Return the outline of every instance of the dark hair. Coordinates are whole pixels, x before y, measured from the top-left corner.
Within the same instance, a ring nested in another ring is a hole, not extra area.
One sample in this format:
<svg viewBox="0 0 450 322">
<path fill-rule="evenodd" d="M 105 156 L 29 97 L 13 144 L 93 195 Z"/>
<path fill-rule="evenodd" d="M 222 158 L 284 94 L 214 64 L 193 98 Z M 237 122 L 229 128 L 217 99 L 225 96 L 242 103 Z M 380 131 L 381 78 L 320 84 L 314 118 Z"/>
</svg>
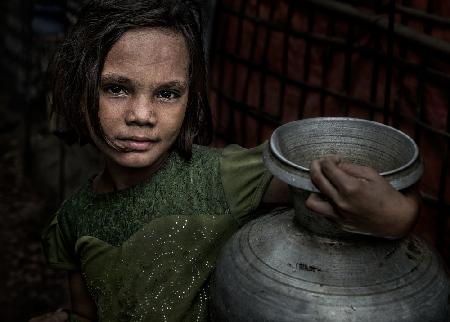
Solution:
<svg viewBox="0 0 450 322">
<path fill-rule="evenodd" d="M 147 27 L 166 28 L 182 35 L 186 42 L 190 57 L 189 76 L 189 92 L 186 113 L 176 144 L 178 150 L 185 158 L 190 158 L 193 143 L 208 145 L 212 139 L 212 119 L 206 91 L 206 67 L 203 46 L 201 19 L 201 8 L 198 3 L 190 0 L 95 0 L 89 2 L 81 9 L 77 23 L 72 27 L 56 54 L 49 69 L 53 88 L 52 97 L 52 111 L 54 119 L 59 120 L 59 128 L 64 123 L 66 136 L 60 135 L 69 143 L 77 140 L 81 143 L 91 142 L 86 116 L 86 112 L 95 134 L 105 140 L 105 135 L 101 126 L 98 114 L 99 103 L 99 95 L 98 91 L 101 73 L 107 53 L 124 33 L 132 29 Z"/>
</svg>

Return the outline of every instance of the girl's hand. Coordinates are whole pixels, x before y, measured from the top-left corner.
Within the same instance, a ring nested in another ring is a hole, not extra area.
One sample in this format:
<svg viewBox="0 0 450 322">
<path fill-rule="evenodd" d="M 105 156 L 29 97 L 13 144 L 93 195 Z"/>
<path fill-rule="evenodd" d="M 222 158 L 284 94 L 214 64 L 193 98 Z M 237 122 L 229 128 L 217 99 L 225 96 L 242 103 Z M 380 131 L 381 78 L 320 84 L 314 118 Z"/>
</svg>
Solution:
<svg viewBox="0 0 450 322">
<path fill-rule="evenodd" d="M 64 322 L 68 321 L 68 315 L 64 310 L 60 309 L 54 312 L 44 314 L 30 319 L 29 322 Z"/>
<path fill-rule="evenodd" d="M 418 192 L 416 188 L 411 188 L 403 194 L 395 189 L 373 169 L 369 167 L 360 166 L 345 162 L 335 155 L 312 161 L 310 168 L 310 174 L 313 182 L 323 195 L 312 193 L 306 202 L 307 207 L 337 223 L 343 230 L 353 232 L 392 239 L 403 237 L 411 230 L 418 216 Z"/>
</svg>

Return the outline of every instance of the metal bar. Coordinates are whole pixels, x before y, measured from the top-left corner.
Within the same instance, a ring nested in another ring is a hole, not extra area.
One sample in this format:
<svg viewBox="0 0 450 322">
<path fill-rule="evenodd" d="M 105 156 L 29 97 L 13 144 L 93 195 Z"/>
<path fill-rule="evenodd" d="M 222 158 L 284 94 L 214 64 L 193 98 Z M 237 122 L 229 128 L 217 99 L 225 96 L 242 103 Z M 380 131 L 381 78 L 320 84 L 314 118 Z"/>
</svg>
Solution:
<svg viewBox="0 0 450 322">
<path fill-rule="evenodd" d="M 394 107 L 392 115 L 393 122 L 393 126 L 397 128 L 399 127 L 398 111 L 401 109 L 401 101 L 403 96 L 405 85 L 404 87 L 405 72 L 404 68 L 398 68 L 398 80 L 397 89 L 395 95 L 394 103 Z M 407 53 L 407 47 L 402 45 L 399 49 L 399 56 L 401 60 L 405 60 Z M 401 16 L 401 24 L 405 25 L 409 22 L 405 16 Z M 403 4 L 410 5 L 410 0 L 403 0 Z"/>
<path fill-rule="evenodd" d="M 382 111 L 382 107 L 367 101 L 352 97 L 347 96 L 339 92 L 329 89 L 324 89 L 320 86 L 310 84 L 304 81 L 299 80 L 295 80 L 288 78 L 281 74 L 277 72 L 268 70 L 267 74 L 274 77 L 279 78 L 285 77 L 287 84 L 292 85 L 299 87 L 305 88 L 309 91 L 318 92 L 319 94 L 322 89 L 328 95 L 338 99 L 347 100 L 351 103 L 368 109 L 371 108 Z M 249 69 L 258 70 L 264 67 L 253 62 L 244 60 L 239 57 L 236 57 L 229 53 L 222 53 L 220 54 L 230 59 L 234 59 L 239 60 L 248 65 Z M 216 88 L 217 90 L 221 90 L 220 88 Z"/>
<path fill-rule="evenodd" d="M 378 55 L 375 55 L 373 58 L 371 81 L 369 100 L 375 104 L 377 100 L 378 90 L 378 86 L 380 70 L 380 60 Z M 381 50 L 381 38 L 379 33 L 374 33 L 376 38 L 375 39 L 374 48 L 377 53 Z M 382 6 L 382 0 L 377 0 L 376 5 L 375 12 L 377 15 L 380 13 Z M 375 111 L 371 109 L 369 112 L 369 120 L 373 120 L 375 115 Z"/>
<path fill-rule="evenodd" d="M 265 112 L 261 112 L 257 110 L 253 109 L 249 109 L 247 104 L 246 104 L 241 101 L 239 101 L 232 97 L 220 91 L 216 88 L 218 96 L 219 96 L 229 104 L 230 110 L 236 109 L 240 112 L 253 117 L 259 121 L 265 122 L 267 124 L 278 126 L 280 125 L 280 121 L 276 118 L 269 114 Z"/>
<path fill-rule="evenodd" d="M 421 192 L 421 199 L 424 203 L 429 205 L 435 208 L 440 206 L 439 203 L 438 199 L 435 197 Z M 443 212 L 445 217 L 450 217 L 450 204 L 446 203 L 445 202 L 442 206 L 444 211 Z"/>
<path fill-rule="evenodd" d="M 314 42 L 319 44 L 333 42 L 337 46 L 339 46 L 344 49 L 346 44 L 345 40 L 336 37 L 334 38 L 327 37 L 320 34 L 307 32 L 296 30 L 289 28 L 287 31 L 291 37 L 292 36 Z M 256 24 L 269 27 L 272 31 L 284 32 L 286 25 L 275 22 L 262 19 L 258 17 L 247 15 L 243 15 L 237 11 L 233 8 L 227 5 L 223 5 L 224 12 L 236 15 L 240 18 L 251 22 Z M 295 1 L 293 5 L 296 5 Z"/>
<path fill-rule="evenodd" d="M 212 87 L 211 89 L 217 92 L 220 97 L 230 103 L 235 107 L 237 106 L 240 110 L 248 114 L 253 116 L 258 119 L 261 115 L 261 120 L 273 125 L 280 125 L 280 121 L 276 118 L 266 113 L 259 114 L 257 110 L 251 109 L 250 110 L 246 104 L 231 97 L 222 92 L 216 87 Z M 421 126 L 423 130 L 425 130 L 431 134 L 440 136 L 445 139 L 450 140 L 450 131 L 448 132 L 438 130 L 425 123 L 419 119 L 404 114 L 398 113 L 397 116 L 398 117 L 414 124 L 417 124 Z M 346 99 L 346 98 L 338 95 L 334 96 L 332 92 L 328 92 L 327 94 L 333 97 L 340 99 Z M 347 98 L 350 99 L 353 104 L 363 103 L 366 101 L 361 101 L 351 98 Z M 376 106 L 375 107 L 382 111 L 382 107 Z M 309 90 L 315 90 L 312 86 Z"/>
<path fill-rule="evenodd" d="M 418 81 L 417 90 L 417 94 L 416 98 L 418 103 L 417 105 L 416 112 L 418 116 L 421 120 L 425 120 L 426 98 L 426 76 L 424 71 L 428 65 L 428 56 L 429 56 L 426 50 L 421 56 L 421 60 L 419 66 L 419 71 L 417 74 L 417 83 Z M 415 127 L 415 138 L 418 143 L 421 138 L 421 127 L 417 125 Z M 432 30 L 428 24 L 425 24 L 424 28 L 425 34 L 430 34 Z M 432 10 L 431 2 L 428 2 L 427 9 L 428 11 Z"/>
<path fill-rule="evenodd" d="M 244 20 L 239 18 L 237 34 L 233 50 L 235 55 L 239 56 L 240 46 L 242 41 L 243 27 Z M 236 98 L 237 76 L 237 63 L 234 61 L 232 71 L 232 96 Z M 245 120 L 244 116 L 241 114 L 240 120 L 241 124 L 241 140 L 243 141 L 245 138 L 245 128 L 244 124 Z M 248 0 L 241 0 L 241 4 L 239 10 L 241 12 L 245 12 L 246 8 L 247 8 Z M 239 131 L 233 131 L 236 133 Z"/>
<path fill-rule="evenodd" d="M 414 124 L 418 124 L 424 130 L 435 135 L 438 135 L 446 139 L 450 139 L 450 133 L 440 130 L 436 129 L 420 120 L 414 117 L 400 113 L 396 112 L 396 117 L 400 119 L 400 118 L 410 122 Z M 379 106 L 370 102 L 369 102 L 351 97 L 347 97 L 337 92 L 328 89 L 324 91 L 328 95 L 334 98 L 344 100 L 349 100 L 351 103 L 364 108 L 371 109 L 369 108 L 375 109 L 381 112 L 383 109 Z M 317 86 L 312 85 L 298 81 L 287 80 L 287 84 L 288 83 L 295 86 L 303 86 L 308 87 L 308 90 L 313 91 L 320 92 L 321 88 Z M 226 95 L 221 92 L 220 87 L 216 87 L 212 86 L 211 89 L 224 97 Z M 246 104 L 242 103 L 243 104 L 248 107 Z"/>
<path fill-rule="evenodd" d="M 432 14 L 426 13 L 426 12 L 409 7 L 401 5 L 396 5 L 396 11 L 404 15 L 414 18 L 424 20 L 424 21 L 438 25 L 442 27 L 446 27 L 446 28 L 450 27 L 450 19 Z"/>
<path fill-rule="evenodd" d="M 433 81 L 437 84 L 444 82 L 450 82 L 450 75 L 443 72 L 432 69 L 427 66 L 423 66 L 413 63 L 411 63 L 403 59 L 399 59 L 394 57 L 394 63 L 397 69 L 406 72 L 416 73 L 423 72 L 427 77 L 428 81 Z M 406 48 L 400 48 L 400 52 L 405 51 L 405 58 L 406 56 Z M 384 56 L 379 56 L 382 57 Z"/>
<path fill-rule="evenodd" d="M 325 36 L 321 34 L 304 32 L 293 30 L 288 30 L 290 36 L 304 39 L 315 44 L 324 46 L 331 45 L 338 50 L 346 50 L 346 41 L 341 38 Z M 241 16 L 241 18 L 246 19 L 256 24 L 261 25 L 268 26 L 275 31 L 283 32 L 284 28 L 283 25 L 276 23 L 266 21 L 255 17 L 247 16 Z M 353 45 L 352 50 L 360 54 L 371 57 L 378 56 L 379 58 L 386 59 L 386 57 L 370 48 L 358 45 Z M 438 79 L 447 81 L 450 80 L 450 75 L 442 72 L 430 69 L 426 69 L 427 73 Z M 409 67 L 414 68 L 414 64 L 399 60 L 394 57 L 394 62 L 397 68 L 398 62 L 405 66 L 408 65 Z M 224 11 L 238 15 L 238 12 L 227 6 L 225 6 Z M 395 32 L 399 26 L 395 24 L 394 30 Z"/>
<path fill-rule="evenodd" d="M 418 85 L 417 83 L 416 99 L 418 103 L 416 105 L 416 113 L 417 117 L 421 120 L 422 120 L 426 119 L 424 114 L 426 105 L 425 100 L 425 79 L 423 74 L 422 72 L 417 75 L 417 79 Z M 420 142 L 421 138 L 421 128 L 417 123 L 415 127 L 414 138 L 416 142 Z M 425 59 L 422 59 L 422 64 L 424 65 L 426 64 Z"/>
<path fill-rule="evenodd" d="M 352 59 L 353 53 L 352 49 L 354 40 L 354 24 L 350 23 L 348 27 L 347 36 L 345 55 L 344 68 L 343 85 L 344 83 L 344 95 L 350 95 L 351 87 L 352 65 Z M 347 116 L 349 115 L 349 107 L 348 102 L 344 102 L 344 115 Z"/>
<path fill-rule="evenodd" d="M 389 32 L 390 29 L 389 24 L 389 20 L 383 17 L 370 15 L 350 5 L 340 2 L 332 0 L 303 0 L 300 5 L 308 5 L 320 8 L 321 10 L 340 14 L 347 20 L 352 19 L 362 24 L 372 25 L 383 31 Z M 436 53 L 448 55 L 450 54 L 450 43 L 419 32 L 417 30 L 397 24 L 395 24 L 394 31 L 396 37 L 405 41 L 412 42 Z"/>
<path fill-rule="evenodd" d="M 303 76 L 303 81 L 306 83 L 309 79 L 310 68 L 311 50 L 311 42 L 306 42 L 305 54 L 303 64 L 304 71 Z M 298 119 L 303 119 L 304 115 L 304 110 L 306 102 L 307 91 L 308 87 L 304 86 L 301 91 L 300 95 L 298 115 Z M 314 27 L 315 21 L 315 13 L 312 12 L 308 17 L 308 33 L 312 31 Z"/>
<path fill-rule="evenodd" d="M 251 22 L 254 26 L 254 32 L 252 36 L 250 51 L 250 55 L 249 56 L 251 61 L 255 61 L 255 57 L 256 45 L 258 37 L 258 27 L 259 25 L 253 22 Z M 249 67 L 247 73 L 244 83 L 243 96 L 242 100 L 243 102 L 247 102 L 249 97 L 249 91 L 250 81 L 252 74 L 253 70 Z M 246 126 L 243 125 L 246 123 L 246 115 L 243 113 L 241 113 L 241 120 L 242 124 L 241 131 L 241 136 L 244 138 L 246 135 Z M 261 0 L 257 0 L 256 4 L 256 8 L 260 8 L 259 7 Z M 242 13 L 239 13 L 240 19 L 245 20 L 240 16 L 242 15 L 243 17 Z"/>
<path fill-rule="evenodd" d="M 384 123 L 388 123 L 389 114 L 390 110 L 391 90 L 392 82 L 393 66 L 394 46 L 394 42 L 395 28 L 394 30 L 395 22 L 395 0 L 390 0 L 389 5 L 389 23 L 388 44 L 387 53 L 388 57 L 386 66 L 385 89 L 384 109 L 383 116 Z"/>
<path fill-rule="evenodd" d="M 322 66 L 321 85 L 320 84 L 321 89 L 320 93 L 319 110 L 319 115 L 324 117 L 325 113 L 325 104 L 326 92 L 322 89 L 325 89 L 327 84 L 326 83 L 328 73 L 330 68 L 332 56 L 333 48 L 332 44 L 328 44 L 325 48 L 322 62 Z M 330 21 L 327 29 L 327 35 L 335 36 L 336 27 L 336 21 L 334 17 L 330 17 Z"/>
<path fill-rule="evenodd" d="M 282 78 L 286 78 L 286 82 L 291 85 L 300 86 L 308 86 L 309 90 L 320 90 L 322 86 L 317 86 L 308 84 L 307 82 L 295 80 L 289 78 L 284 75 L 274 71 L 266 71 L 269 75 L 280 79 Z M 218 51 L 216 52 L 220 55 L 225 55 L 229 59 L 235 59 L 242 63 L 246 65 L 250 68 L 249 73 L 253 70 L 258 70 L 264 68 L 262 65 L 257 64 L 250 60 L 246 60 L 242 58 L 238 57 L 226 52 Z M 414 64 L 405 62 L 399 59 L 395 59 L 394 62 L 396 66 L 400 71 L 404 71 L 406 72 L 408 68 L 413 69 L 414 72 L 418 72 L 417 68 L 421 67 Z M 439 77 L 441 81 L 449 82 L 450 78 L 444 75 L 437 72 L 433 72 L 428 68 L 424 70 L 426 70 L 429 76 L 433 75 Z M 325 89 L 325 93 L 332 95 L 336 97 L 344 97 L 344 95 L 332 90 Z M 381 107 L 371 102 L 367 102 L 367 108 L 374 108 L 378 111 Z M 417 104 L 414 100 L 409 103 L 413 104 Z M 380 56 L 380 59 L 385 59 L 385 56 Z"/>
<path fill-rule="evenodd" d="M 370 95 L 369 100 L 374 103 L 376 103 L 378 91 L 379 74 L 380 70 L 380 60 L 375 58 L 373 61 L 372 70 L 371 82 Z M 376 50 L 380 50 L 381 44 L 380 37 L 377 37 L 375 41 L 375 48 Z M 369 112 L 369 119 L 373 121 L 374 117 L 375 111 L 371 109 Z"/>
<path fill-rule="evenodd" d="M 306 88 L 307 90 L 317 92 L 324 90 L 326 94 L 340 99 L 347 99 L 351 100 L 355 104 L 361 104 L 367 108 L 373 108 L 381 111 L 382 107 L 378 105 L 351 97 L 345 95 L 339 92 L 328 89 L 322 89 L 322 87 L 317 85 L 313 85 L 305 81 L 292 79 L 285 76 L 280 73 L 275 71 L 267 70 L 267 75 L 277 78 L 285 78 L 286 83 L 298 87 Z M 220 52 L 220 54 L 228 59 L 233 60 L 237 60 L 244 64 L 248 66 L 250 70 L 260 70 L 265 67 L 257 64 L 252 61 L 245 60 L 241 58 L 226 52 Z M 220 88 L 217 89 L 220 90 Z"/>
<path fill-rule="evenodd" d="M 446 217 L 449 216 L 450 211 L 447 209 L 445 200 L 446 190 L 447 183 L 449 175 L 450 153 L 450 139 L 448 138 L 442 154 L 443 156 L 440 175 L 439 187 L 437 199 L 438 201 L 437 206 L 438 210 L 437 221 L 437 237 L 436 244 L 438 249 L 442 251 L 445 246 L 445 235 L 447 228 Z M 447 128 L 447 132 L 450 133 L 450 95 L 448 95 L 448 99 Z"/>
<path fill-rule="evenodd" d="M 445 204 L 445 194 L 448 171 L 449 149 L 450 141 L 448 139 L 444 148 L 442 161 L 438 191 L 438 201 L 436 227 L 437 231 L 436 246 L 438 250 L 443 251 L 445 246 L 445 233 L 447 229 L 446 225 Z M 428 19 L 424 24 L 424 33 L 431 35 L 432 33 L 432 26 Z M 450 134 L 450 97 L 448 97 L 447 130 Z M 430 15 L 434 13 L 434 1 L 428 1 L 427 12 Z M 423 102 L 421 114 L 421 118 L 425 120 L 425 93 L 423 93 Z M 429 56 L 427 52 L 425 52 L 423 58 L 423 64 L 424 68 L 428 64 Z M 423 75 L 425 83 L 426 74 Z M 425 90 L 426 88 L 424 84 Z"/>
<path fill-rule="evenodd" d="M 239 51 L 242 40 L 243 20 L 239 18 L 237 33 L 234 46 L 233 51 L 235 55 L 239 56 Z M 236 92 L 237 80 L 236 63 L 233 64 L 232 77 L 232 95 L 234 96 Z M 241 3 L 240 8 L 239 10 L 244 13 L 247 6 L 248 0 L 242 0 Z"/>
<path fill-rule="evenodd" d="M 433 127 L 419 119 L 405 114 L 400 113 L 396 113 L 396 116 L 412 123 L 413 124 L 420 126 L 422 130 L 426 130 L 428 132 L 434 135 L 438 135 L 444 139 L 450 139 L 450 132 L 439 130 Z"/>
<path fill-rule="evenodd" d="M 218 86 L 219 87 L 221 92 L 224 88 L 225 68 L 224 64 L 225 66 L 224 56 L 222 55 L 214 55 L 217 57 L 218 61 L 219 68 L 219 72 L 218 76 L 219 76 Z M 224 106 L 222 97 L 218 95 L 217 98 L 217 119 L 219 119 L 223 112 Z M 228 29 L 226 28 L 222 28 L 218 31 L 221 31 L 223 36 L 219 35 L 219 37 L 217 37 L 217 41 L 219 41 L 219 39 L 226 39 L 228 34 Z M 226 20 L 224 16 L 222 16 L 217 20 L 216 28 L 218 28 L 217 26 L 221 26 L 225 25 L 222 20 Z M 230 133 L 227 133 L 227 136 L 228 140 L 232 140 L 235 137 L 230 137 Z M 227 121 L 229 122 L 232 120 L 230 119 Z M 213 86 L 211 86 L 212 90 Z"/>
<path fill-rule="evenodd" d="M 256 44 L 258 37 L 258 25 L 254 23 L 255 30 L 253 34 L 251 45 L 250 54 L 250 61 L 254 61 L 255 59 L 255 54 Z M 251 72 L 250 68 L 249 71 L 244 82 L 243 98 L 241 99 L 245 102 L 247 102 L 249 93 L 249 89 L 251 73 Z M 258 1 L 256 6 L 259 6 L 260 1 Z M 245 63 L 248 61 L 242 61 Z"/>
<path fill-rule="evenodd" d="M 204 43 L 206 59 L 206 60 L 208 64 L 209 58 L 209 54 L 211 46 L 213 29 L 215 17 L 216 9 L 216 0 L 209 0 L 205 2 L 204 9 L 206 17 L 206 21 L 204 31 Z"/>
<path fill-rule="evenodd" d="M 281 70 L 282 75 L 288 75 L 289 49 L 289 39 L 290 37 L 287 31 L 290 29 L 292 22 L 294 10 L 293 9 L 293 4 L 294 0 L 290 0 L 288 3 L 287 13 L 288 11 L 287 21 L 285 25 L 284 37 L 283 38 L 283 46 L 282 53 L 283 51 L 282 60 L 282 72 Z M 284 77 L 280 79 L 280 96 L 279 103 L 278 118 L 281 119 L 284 113 L 284 109 L 286 90 L 286 81 Z"/>
<path fill-rule="evenodd" d="M 259 105 L 259 111 L 262 112 L 264 111 L 266 89 L 265 91 L 266 81 L 266 73 L 264 69 L 261 74 L 260 80 Z M 268 28 L 265 34 L 263 51 L 262 54 L 262 65 L 265 66 L 267 65 L 267 58 L 270 39 L 271 39 L 272 29 Z M 269 21 L 273 21 L 275 11 L 275 7 L 277 0 L 271 0 L 270 6 Z M 257 142 L 262 142 L 262 136 L 263 128 L 261 123 L 257 123 Z"/>
</svg>

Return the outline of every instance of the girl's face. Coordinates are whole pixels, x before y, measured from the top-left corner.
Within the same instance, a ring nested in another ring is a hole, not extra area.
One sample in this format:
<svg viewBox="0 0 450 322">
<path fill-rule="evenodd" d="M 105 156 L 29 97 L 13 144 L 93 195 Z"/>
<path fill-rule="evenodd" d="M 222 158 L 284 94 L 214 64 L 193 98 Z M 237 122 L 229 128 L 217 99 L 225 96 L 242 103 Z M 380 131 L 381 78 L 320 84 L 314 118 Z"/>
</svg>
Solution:
<svg viewBox="0 0 450 322">
<path fill-rule="evenodd" d="M 107 55 L 101 75 L 99 94 L 99 118 L 108 141 L 121 149 L 116 149 L 91 133 L 94 142 L 107 159 L 122 167 L 135 168 L 150 167 L 157 164 L 165 158 L 170 148 L 178 136 L 185 114 L 188 97 L 188 77 L 189 57 L 184 37 L 168 30 L 152 28 L 144 28 L 126 32 L 112 47 Z"/>
</svg>

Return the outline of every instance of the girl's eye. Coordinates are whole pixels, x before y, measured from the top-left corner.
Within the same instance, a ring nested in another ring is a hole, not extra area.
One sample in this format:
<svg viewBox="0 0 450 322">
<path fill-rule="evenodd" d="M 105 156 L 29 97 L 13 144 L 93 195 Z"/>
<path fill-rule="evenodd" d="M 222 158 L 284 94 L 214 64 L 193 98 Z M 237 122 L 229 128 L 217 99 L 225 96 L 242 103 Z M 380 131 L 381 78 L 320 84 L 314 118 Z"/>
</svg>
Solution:
<svg viewBox="0 0 450 322">
<path fill-rule="evenodd" d="M 180 95 L 177 91 L 173 90 L 162 90 L 157 93 L 157 97 L 162 100 L 165 101 L 171 101 L 175 100 L 180 97 Z"/>
<path fill-rule="evenodd" d="M 105 92 L 113 96 L 122 96 L 127 94 L 127 93 L 126 89 L 122 86 L 118 85 L 108 85 L 103 88 L 103 89 Z"/>
</svg>

